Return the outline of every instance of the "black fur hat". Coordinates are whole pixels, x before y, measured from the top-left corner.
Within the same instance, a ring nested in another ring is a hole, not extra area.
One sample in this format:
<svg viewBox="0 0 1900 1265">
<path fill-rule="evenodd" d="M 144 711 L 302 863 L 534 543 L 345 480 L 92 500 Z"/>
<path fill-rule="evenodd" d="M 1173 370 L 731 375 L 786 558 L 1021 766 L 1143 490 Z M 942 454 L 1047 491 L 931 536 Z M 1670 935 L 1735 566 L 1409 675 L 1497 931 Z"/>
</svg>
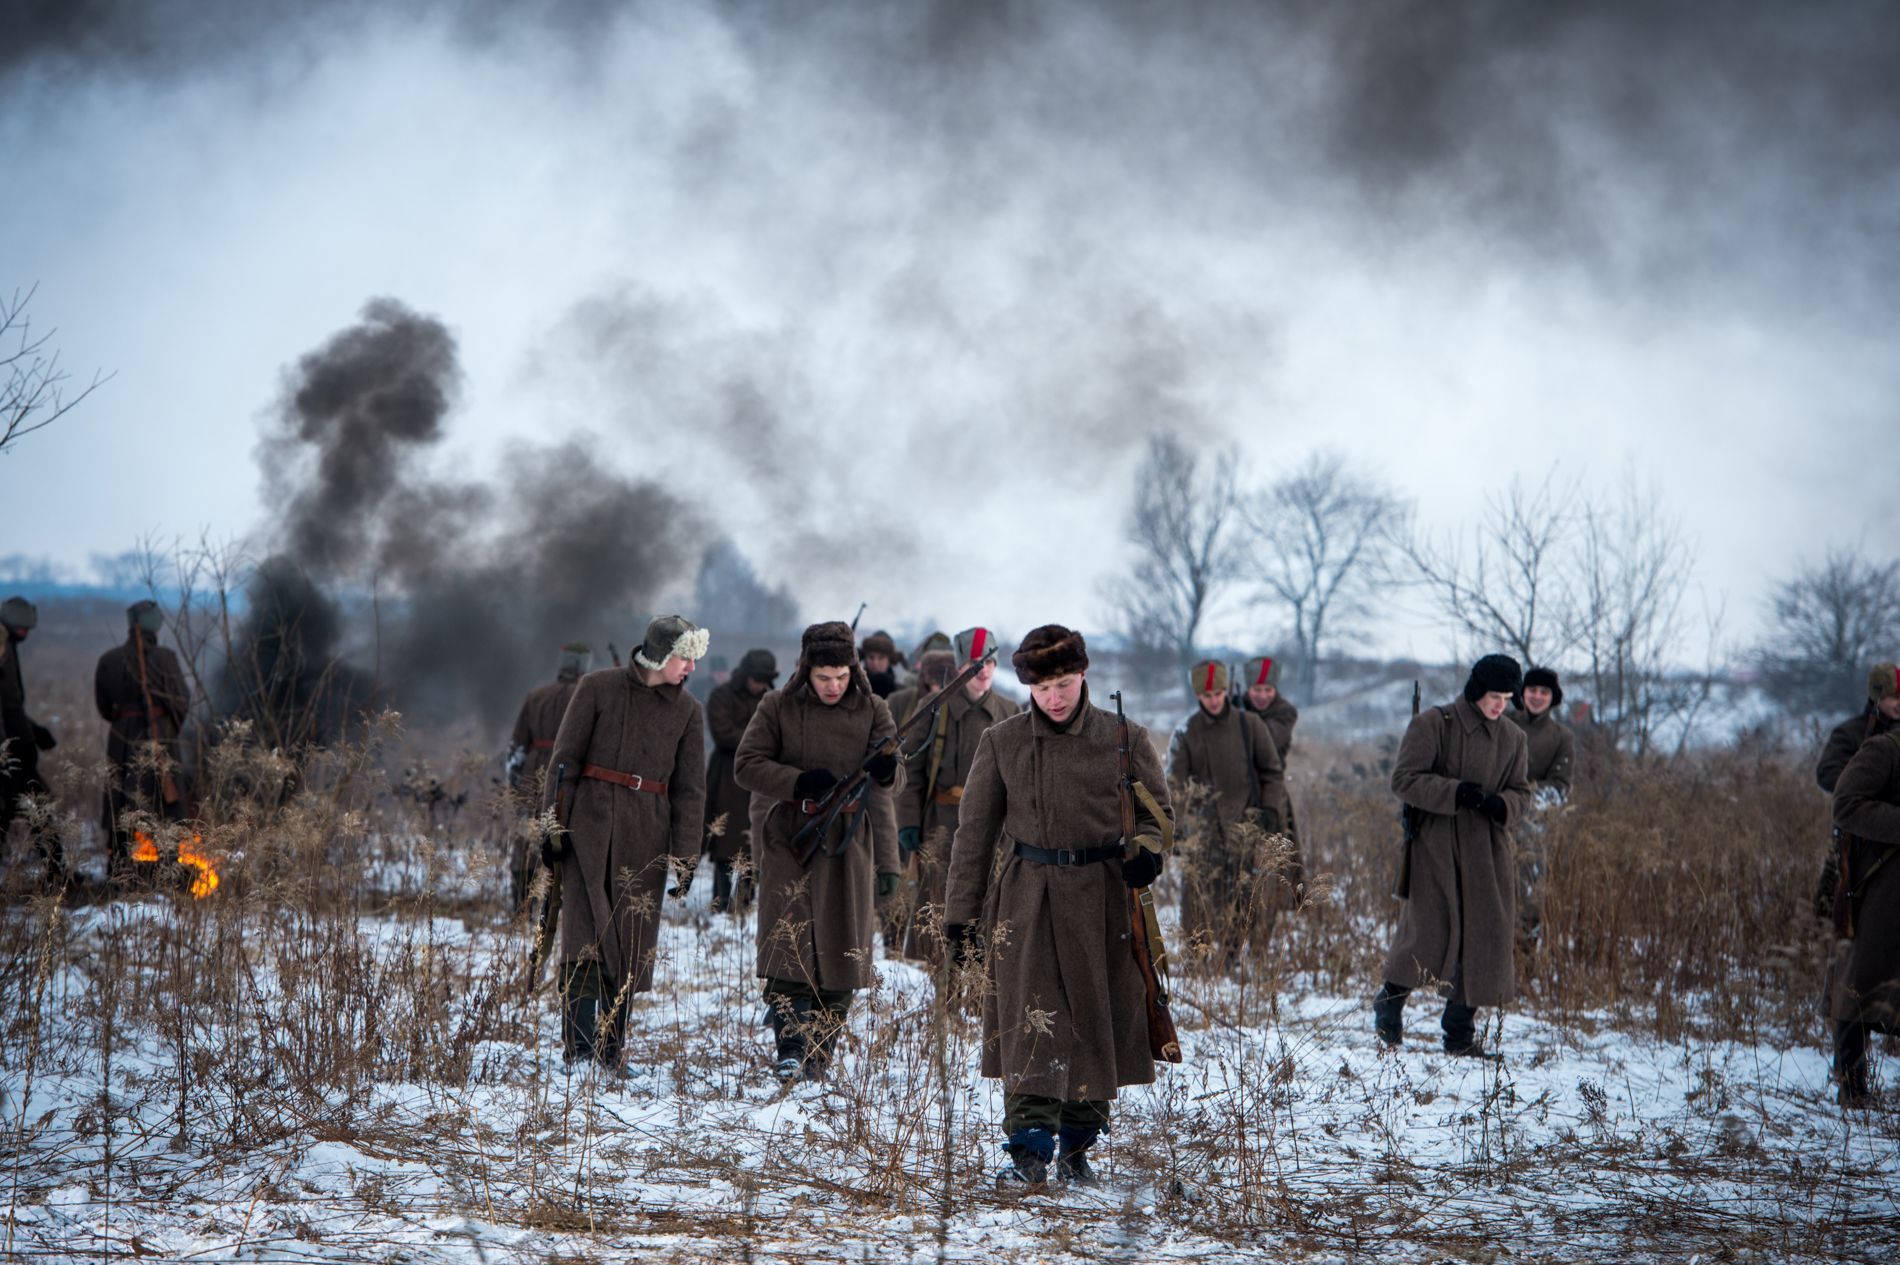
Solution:
<svg viewBox="0 0 1900 1265">
<path fill-rule="evenodd" d="M 1527 710 L 1522 703 L 1522 690 L 1539 685 L 1552 691 L 1552 712 L 1563 703 L 1563 692 L 1556 672 L 1550 668 L 1538 666 L 1531 668 L 1524 673 L 1522 684 L 1514 699 L 1515 705 L 1521 710 Z"/>
<path fill-rule="evenodd" d="M 1523 681 L 1522 669 L 1518 661 L 1508 655 L 1492 654 L 1480 658 L 1474 665 L 1463 691 L 1466 700 L 1474 704 L 1487 693 L 1494 692 L 1516 695 Z"/>
</svg>

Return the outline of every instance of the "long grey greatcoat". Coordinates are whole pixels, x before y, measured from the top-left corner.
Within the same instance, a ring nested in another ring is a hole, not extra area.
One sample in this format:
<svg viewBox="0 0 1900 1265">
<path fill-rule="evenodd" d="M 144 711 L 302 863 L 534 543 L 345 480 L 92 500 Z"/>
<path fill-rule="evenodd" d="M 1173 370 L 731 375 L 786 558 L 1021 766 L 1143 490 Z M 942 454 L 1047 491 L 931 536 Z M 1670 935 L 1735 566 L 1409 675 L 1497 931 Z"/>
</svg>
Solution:
<svg viewBox="0 0 1900 1265">
<path fill-rule="evenodd" d="M 100 717 L 109 723 L 108 757 L 114 767 L 107 791 L 108 812 L 113 821 L 138 801 L 168 819 L 182 817 L 186 809 L 182 795 L 172 806 L 163 804 L 161 779 L 148 768 L 139 768 L 155 740 L 171 763 L 176 782 L 179 757 L 178 736 L 186 720 L 190 699 L 189 689 L 175 652 L 157 644 L 156 635 L 135 629 L 124 642 L 102 654 L 95 668 L 95 705 Z M 141 685 L 139 651 L 133 637 L 143 637 L 144 678 Z M 147 690 L 153 714 L 146 711 Z"/>
<path fill-rule="evenodd" d="M 1022 705 L 992 690 L 974 702 L 960 687 L 941 705 L 929 725 L 919 722 L 914 756 L 909 760 L 903 790 L 896 796 L 896 816 L 899 827 L 917 827 L 922 833 L 922 849 L 918 856 L 918 905 L 944 905 L 949 853 L 960 819 L 960 804 L 936 802 L 939 795 L 953 795 L 964 787 L 983 733 L 992 725 L 1022 711 Z M 911 917 L 904 939 L 904 956 L 914 959 L 934 959 L 941 943 L 931 926 L 932 918 Z M 935 775 L 932 779 L 933 756 L 941 738 L 941 752 L 935 758 Z"/>
<path fill-rule="evenodd" d="M 669 858 L 692 866 L 699 856 L 704 818 L 704 735 L 701 705 L 681 686 L 643 684 L 636 667 L 597 670 L 581 678 L 557 732 L 545 804 L 552 804 L 562 765 L 573 788 L 568 822 L 570 853 L 562 867 L 561 951 L 564 962 L 598 959 L 617 989 L 633 976 L 633 992 L 651 988 L 662 904 L 670 875 Z M 587 763 L 666 784 L 664 795 L 579 775 Z"/>
<path fill-rule="evenodd" d="M 1896 726 L 1886 721 L 1870 704 L 1867 710 L 1838 724 L 1829 734 L 1815 770 L 1816 780 L 1821 788 L 1830 794 L 1835 794 L 1838 780 L 1849 762 L 1869 737 L 1896 730 Z"/>
<path fill-rule="evenodd" d="M 1121 1086 L 1153 1081 L 1143 984 L 1132 955 L 1128 901 L 1119 859 L 1081 866 L 1048 866 L 1014 855 L 1014 842 L 1067 851 L 1120 843 L 1116 717 L 1089 704 L 1086 694 L 1067 728 L 1058 730 L 1035 706 L 993 725 L 983 734 L 970 772 L 950 862 L 946 923 L 982 924 L 986 946 L 986 971 L 992 986 L 984 1000 L 982 1074 L 1003 1079 L 1006 1092 L 1074 1100 L 1109 1100 Z M 1165 774 L 1147 730 L 1130 722 L 1132 770 L 1171 817 Z M 1159 823 L 1137 805 L 1137 833 L 1159 833 Z"/>
<path fill-rule="evenodd" d="M 1552 708 L 1534 717 L 1527 711 L 1512 709 L 1505 714 L 1527 737 L 1528 778 L 1536 788 L 1553 787 L 1566 799 L 1571 792 L 1574 755 L 1574 736 L 1568 727 L 1554 717 Z"/>
<path fill-rule="evenodd" d="M 1454 984 L 1453 999 L 1476 1007 L 1509 1002 L 1515 994 L 1514 951 L 1517 876 L 1510 831 L 1527 811 L 1530 794 L 1527 744 L 1522 730 L 1505 720 L 1490 721 L 1461 695 L 1449 707 L 1424 709 L 1408 726 L 1394 763 L 1391 786 L 1401 800 L 1425 813 L 1409 859 L 1410 891 L 1385 966 L 1385 979 L 1412 988 L 1433 980 Z M 1499 794 L 1507 806 L 1506 821 L 1500 826 L 1479 810 L 1456 808 L 1455 793 L 1461 780 L 1475 782 L 1483 792 Z"/>
<path fill-rule="evenodd" d="M 874 744 L 895 732 L 886 702 L 871 693 L 869 681 L 855 668 L 851 687 L 835 706 L 822 703 L 799 672 L 760 702 L 735 755 L 738 784 L 751 792 L 751 844 L 758 886 L 757 975 L 827 990 L 861 989 L 873 983 L 872 948 L 876 922 L 876 874 L 900 871 L 891 788 L 870 787 L 846 852 L 832 856 L 831 849 L 849 828 L 849 818 L 841 818 L 808 869 L 800 868 L 790 840 L 807 819 L 794 799 L 794 786 L 801 771 L 823 768 L 843 779 L 857 769 Z"/>
<path fill-rule="evenodd" d="M 1858 893 L 1855 904 L 1856 939 L 1844 943 L 1831 968 L 1826 992 L 1829 1019 L 1867 1022 L 1886 1032 L 1900 1032 L 1900 736 L 1888 732 L 1864 743 L 1839 775 L 1834 794 L 1833 821 L 1838 829 L 1857 836 L 1853 865 Z"/>
<path fill-rule="evenodd" d="M 722 817 L 721 834 L 707 837 L 706 850 L 716 861 L 728 863 L 749 851 L 750 797 L 735 778 L 736 752 L 763 696 L 750 693 L 746 678 L 735 675 L 714 689 L 707 699 L 706 714 L 714 748 L 707 767 L 707 796 L 706 821 L 709 832 Z"/>
</svg>

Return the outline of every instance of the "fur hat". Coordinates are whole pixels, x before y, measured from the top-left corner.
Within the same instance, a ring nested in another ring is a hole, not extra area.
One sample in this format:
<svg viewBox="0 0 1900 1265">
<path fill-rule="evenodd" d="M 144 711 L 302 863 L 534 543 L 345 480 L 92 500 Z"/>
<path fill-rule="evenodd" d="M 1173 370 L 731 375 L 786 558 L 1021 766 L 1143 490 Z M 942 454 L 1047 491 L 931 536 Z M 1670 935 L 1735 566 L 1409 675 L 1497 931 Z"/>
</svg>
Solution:
<svg viewBox="0 0 1900 1265">
<path fill-rule="evenodd" d="M 867 637 L 859 651 L 860 657 L 879 653 L 893 660 L 899 658 L 893 638 L 885 630 L 877 630 Z"/>
<path fill-rule="evenodd" d="M 561 647 L 558 675 L 564 678 L 581 676 L 590 670 L 592 659 L 591 647 L 587 643 L 571 642 Z"/>
<path fill-rule="evenodd" d="M 1870 672 L 1868 682 L 1868 695 L 1871 702 L 1877 702 L 1883 698 L 1900 694 L 1900 667 L 1893 662 L 1884 662 L 1874 665 Z"/>
<path fill-rule="evenodd" d="M 29 630 L 37 626 L 38 619 L 36 606 L 24 597 L 15 595 L 7 598 L 0 606 L 0 623 L 10 628 L 21 630 Z"/>
<path fill-rule="evenodd" d="M 1516 695 L 1523 681 L 1522 669 L 1517 660 L 1505 654 L 1492 654 L 1481 657 L 1474 665 L 1462 692 L 1466 700 L 1474 704 L 1487 693 L 1494 692 Z"/>
<path fill-rule="evenodd" d="M 1229 671 L 1226 665 L 1212 660 L 1204 660 L 1192 666 L 1189 671 L 1189 680 L 1190 692 L 1197 695 L 1211 691 L 1227 692 L 1229 682 Z"/>
<path fill-rule="evenodd" d="M 913 653 L 912 661 L 920 664 L 924 655 L 934 650 L 954 650 L 952 639 L 943 631 L 933 631 L 921 642 Z"/>
<path fill-rule="evenodd" d="M 801 637 L 800 664 L 801 668 L 855 666 L 858 661 L 853 635 L 849 625 L 841 621 L 829 621 L 808 626 Z M 875 634 L 866 644 L 877 639 Z"/>
<path fill-rule="evenodd" d="M 643 643 L 633 654 L 633 663 L 649 670 L 663 669 L 669 658 L 677 657 L 696 661 L 706 654 L 710 641 L 710 633 L 678 615 L 657 617 L 648 625 Z"/>
<path fill-rule="evenodd" d="M 1031 685 L 1065 675 L 1085 671 L 1089 664 L 1084 638 L 1081 633 L 1056 624 L 1039 626 L 1025 636 L 1012 657 L 1012 663 L 1019 679 L 1024 685 Z"/>
<path fill-rule="evenodd" d="M 149 599 L 142 599 L 127 608 L 128 629 L 135 628 L 154 635 L 161 631 L 163 624 L 163 614 L 156 601 Z"/>
<path fill-rule="evenodd" d="M 758 680 L 770 687 L 776 683 L 778 672 L 775 656 L 769 649 L 755 648 L 747 651 L 732 674 L 733 678 L 741 680 Z"/>
<path fill-rule="evenodd" d="M 920 683 L 930 685 L 940 689 L 946 687 L 958 672 L 958 658 L 955 651 L 947 649 L 934 649 L 924 653 L 919 659 L 917 671 Z"/>
<path fill-rule="evenodd" d="M 1244 673 L 1242 683 L 1247 689 L 1257 685 L 1266 685 L 1278 688 L 1281 675 L 1281 665 L 1279 660 L 1273 657 L 1262 656 L 1246 660 L 1243 669 Z"/>
<path fill-rule="evenodd" d="M 1515 705 L 1521 710 L 1527 710 L 1522 704 L 1522 690 L 1538 686 L 1549 689 L 1552 693 L 1551 709 L 1560 706 L 1564 697 L 1557 673 L 1548 667 L 1537 666 L 1531 668 L 1524 673 L 1521 687 L 1514 699 Z"/>
<path fill-rule="evenodd" d="M 979 661 L 996 650 L 996 638 L 991 630 L 978 626 L 958 632 L 955 639 L 955 650 L 958 660 L 964 664 Z"/>
</svg>

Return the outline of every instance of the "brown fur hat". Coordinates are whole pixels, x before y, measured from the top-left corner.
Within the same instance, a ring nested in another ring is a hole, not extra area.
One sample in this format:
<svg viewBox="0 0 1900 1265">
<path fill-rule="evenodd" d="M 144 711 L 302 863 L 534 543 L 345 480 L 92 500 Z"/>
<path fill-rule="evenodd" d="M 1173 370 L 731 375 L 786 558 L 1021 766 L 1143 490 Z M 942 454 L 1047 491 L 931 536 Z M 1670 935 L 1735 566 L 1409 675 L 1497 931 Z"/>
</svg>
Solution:
<svg viewBox="0 0 1900 1265">
<path fill-rule="evenodd" d="M 1086 671 L 1089 662 L 1082 633 L 1052 623 L 1034 629 L 1023 638 L 1012 658 L 1012 663 L 1019 679 L 1026 686 L 1065 675 Z"/>
<path fill-rule="evenodd" d="M 859 651 L 860 655 L 881 654 L 896 661 L 899 657 L 894 640 L 885 630 L 878 630 L 868 636 Z M 813 665 L 817 666 L 842 666 L 840 665 Z"/>
<path fill-rule="evenodd" d="M 852 667 L 852 687 L 870 694 L 870 683 L 858 660 L 855 638 L 848 624 L 841 621 L 829 621 L 809 626 L 802 634 L 799 659 L 785 687 L 786 693 L 793 694 L 808 681 L 810 669 L 817 668 Z"/>
<path fill-rule="evenodd" d="M 942 689 L 957 675 L 958 663 L 956 652 L 945 649 L 935 649 L 922 654 L 918 664 L 918 674 L 920 682 Z"/>
<path fill-rule="evenodd" d="M 1877 703 L 1880 699 L 1900 693 L 1900 668 L 1893 662 L 1877 663 L 1870 671 L 1868 692 L 1870 701 Z"/>
</svg>

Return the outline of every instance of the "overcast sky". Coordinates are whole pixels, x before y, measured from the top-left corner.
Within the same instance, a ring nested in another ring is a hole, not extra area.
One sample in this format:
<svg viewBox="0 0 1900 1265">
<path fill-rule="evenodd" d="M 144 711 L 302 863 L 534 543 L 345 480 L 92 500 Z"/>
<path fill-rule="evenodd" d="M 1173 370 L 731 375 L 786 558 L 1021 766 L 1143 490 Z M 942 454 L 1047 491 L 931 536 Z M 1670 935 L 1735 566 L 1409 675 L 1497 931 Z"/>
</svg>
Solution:
<svg viewBox="0 0 1900 1265">
<path fill-rule="evenodd" d="M 1143 435 L 1160 426 L 1212 454 L 1235 444 L 1257 478 L 1336 446 L 1418 503 L 1421 523 L 1443 531 L 1471 517 L 1488 487 L 1557 468 L 1601 486 L 1633 467 L 1683 520 L 1736 640 L 1754 635 L 1767 582 L 1832 545 L 1900 542 L 1893 469 L 1899 451 L 1900 9 L 1890 5 L 990 4 L 554 5 L 532 21 L 502 4 L 89 3 L 7 6 L 0 18 L 0 287 L 40 285 L 32 310 L 75 375 L 116 373 L 79 411 L 0 458 L 1 549 L 78 567 L 143 537 L 270 535 L 257 444 L 290 367 L 385 295 L 449 327 L 463 379 L 436 461 L 464 478 L 508 480 L 507 445 L 588 435 L 601 465 L 670 482 L 820 619 L 871 603 L 870 623 L 1104 624 L 1099 584 L 1126 560 L 1119 529 Z M 1441 656 L 1444 632 L 1395 612 L 1377 648 Z M 1240 616 L 1216 628 L 1246 642 Z"/>
</svg>

